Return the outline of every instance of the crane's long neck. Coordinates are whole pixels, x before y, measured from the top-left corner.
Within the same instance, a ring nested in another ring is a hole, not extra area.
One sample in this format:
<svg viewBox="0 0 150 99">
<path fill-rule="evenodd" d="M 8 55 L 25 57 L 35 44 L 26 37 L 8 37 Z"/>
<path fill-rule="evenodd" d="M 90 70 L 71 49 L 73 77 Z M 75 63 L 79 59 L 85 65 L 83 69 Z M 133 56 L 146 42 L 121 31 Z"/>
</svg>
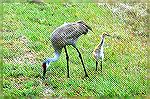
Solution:
<svg viewBox="0 0 150 99">
<path fill-rule="evenodd" d="M 99 47 L 101 47 L 102 48 L 104 44 L 104 36 L 101 37 L 101 43 L 100 41 Z"/>
<path fill-rule="evenodd" d="M 59 59 L 60 55 L 60 53 L 56 52 L 55 51 L 55 56 L 52 58 L 48 58 L 46 61 L 47 68 L 48 68 L 50 63 L 53 62 L 57 61 Z"/>
</svg>

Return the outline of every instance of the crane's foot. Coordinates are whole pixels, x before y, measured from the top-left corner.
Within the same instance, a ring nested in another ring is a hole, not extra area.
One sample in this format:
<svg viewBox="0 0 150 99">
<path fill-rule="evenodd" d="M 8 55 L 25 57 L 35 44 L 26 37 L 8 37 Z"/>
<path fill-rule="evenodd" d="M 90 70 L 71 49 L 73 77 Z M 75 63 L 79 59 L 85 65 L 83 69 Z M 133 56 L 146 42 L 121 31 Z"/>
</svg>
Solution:
<svg viewBox="0 0 150 99">
<path fill-rule="evenodd" d="M 88 75 L 84 75 L 86 76 L 82 77 L 82 79 L 88 79 L 90 77 Z"/>
<path fill-rule="evenodd" d="M 90 78 L 89 77 L 86 73 L 84 77 L 84 78 L 86 77 Z"/>
<path fill-rule="evenodd" d="M 45 80 L 45 76 L 42 76 L 42 80 Z"/>
</svg>

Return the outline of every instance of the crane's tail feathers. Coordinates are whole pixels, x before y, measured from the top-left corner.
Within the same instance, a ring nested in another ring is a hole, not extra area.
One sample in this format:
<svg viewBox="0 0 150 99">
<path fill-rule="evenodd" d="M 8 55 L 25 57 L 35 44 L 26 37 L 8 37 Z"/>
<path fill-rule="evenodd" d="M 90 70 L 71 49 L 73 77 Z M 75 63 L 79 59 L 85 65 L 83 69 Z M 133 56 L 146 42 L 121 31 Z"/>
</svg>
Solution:
<svg viewBox="0 0 150 99">
<path fill-rule="evenodd" d="M 93 32 L 91 27 L 87 25 L 84 21 L 81 20 L 77 22 L 80 23 L 84 25 L 90 30 Z"/>
</svg>

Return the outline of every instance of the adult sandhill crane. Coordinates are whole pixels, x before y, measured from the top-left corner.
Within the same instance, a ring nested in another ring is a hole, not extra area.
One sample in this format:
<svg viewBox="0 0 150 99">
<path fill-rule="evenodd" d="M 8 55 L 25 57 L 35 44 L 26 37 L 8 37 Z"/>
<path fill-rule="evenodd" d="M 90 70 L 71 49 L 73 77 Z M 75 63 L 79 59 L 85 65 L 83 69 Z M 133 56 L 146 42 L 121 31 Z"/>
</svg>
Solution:
<svg viewBox="0 0 150 99">
<path fill-rule="evenodd" d="M 42 0 L 33 0 L 28 2 L 32 3 L 44 3 L 44 1 Z"/>
<path fill-rule="evenodd" d="M 45 78 L 46 70 L 50 65 L 51 62 L 54 62 L 58 60 L 62 51 L 63 47 L 64 49 L 66 54 L 67 66 L 67 76 L 69 79 L 69 57 L 68 55 L 66 46 L 68 45 L 72 45 L 75 48 L 79 55 L 79 57 L 81 61 L 82 65 L 84 69 L 85 75 L 85 77 L 88 77 L 88 75 L 85 68 L 82 57 L 80 52 L 76 46 L 76 42 L 78 39 L 82 34 L 86 34 L 88 33 L 88 29 L 92 31 L 91 27 L 90 27 L 83 21 L 76 21 L 78 22 L 69 23 L 65 23 L 59 27 L 54 30 L 51 37 L 51 42 L 54 49 L 54 54 L 56 55 L 52 58 L 49 58 L 44 61 L 42 65 L 43 67 L 43 78 Z"/>
<path fill-rule="evenodd" d="M 103 49 L 104 44 L 104 40 L 106 36 L 111 36 L 109 34 L 105 33 L 101 35 L 101 41 L 95 48 L 93 52 L 93 56 L 96 61 L 96 72 L 97 70 L 98 62 L 101 61 L 101 73 L 102 71 L 102 62 L 104 58 L 104 47 Z"/>
</svg>

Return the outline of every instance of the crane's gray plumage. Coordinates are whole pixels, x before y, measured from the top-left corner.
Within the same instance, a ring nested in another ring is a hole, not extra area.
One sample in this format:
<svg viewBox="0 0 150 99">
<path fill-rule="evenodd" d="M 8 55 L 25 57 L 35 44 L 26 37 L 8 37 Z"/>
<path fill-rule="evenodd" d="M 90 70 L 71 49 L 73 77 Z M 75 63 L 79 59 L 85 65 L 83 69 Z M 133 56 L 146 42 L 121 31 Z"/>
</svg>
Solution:
<svg viewBox="0 0 150 99">
<path fill-rule="evenodd" d="M 32 0 L 28 2 L 32 3 L 44 3 L 44 1 L 42 0 Z"/>
<path fill-rule="evenodd" d="M 43 76 L 45 76 L 46 71 L 46 67 L 47 69 L 50 63 L 55 61 L 58 60 L 63 48 L 65 49 L 67 64 L 68 76 L 69 78 L 69 66 L 68 64 L 69 58 L 66 47 L 68 45 L 72 45 L 77 51 L 81 60 L 85 73 L 85 76 L 88 76 L 86 72 L 86 70 L 84 66 L 83 60 L 82 59 L 81 54 L 77 48 L 76 46 L 76 42 L 78 39 L 82 34 L 86 34 L 88 33 L 88 29 L 90 29 L 92 31 L 91 27 L 90 27 L 83 21 L 76 21 L 78 22 L 69 23 L 65 23 L 53 31 L 53 32 L 51 36 L 51 42 L 55 52 L 55 56 L 53 58 L 49 58 L 45 61 L 43 63 L 43 67 L 44 71 L 43 72 Z"/>
<path fill-rule="evenodd" d="M 55 49 L 60 51 L 61 52 L 60 50 L 65 46 L 68 45 L 74 45 L 74 47 L 77 40 L 82 34 L 85 34 L 89 31 L 87 30 L 92 28 L 88 28 L 86 24 L 82 21 L 78 21 L 80 22 L 68 23 L 66 23 L 59 27 L 55 30 L 54 31 L 52 34 L 51 39 L 52 44 Z"/>
</svg>

